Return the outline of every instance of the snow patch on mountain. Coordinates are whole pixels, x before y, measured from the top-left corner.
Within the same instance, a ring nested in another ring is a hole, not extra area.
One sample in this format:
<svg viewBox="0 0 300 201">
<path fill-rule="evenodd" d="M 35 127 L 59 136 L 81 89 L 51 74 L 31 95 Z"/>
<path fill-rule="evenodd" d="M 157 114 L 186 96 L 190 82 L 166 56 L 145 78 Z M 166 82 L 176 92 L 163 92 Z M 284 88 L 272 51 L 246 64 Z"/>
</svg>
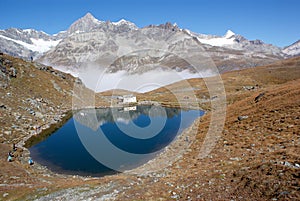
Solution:
<svg viewBox="0 0 300 201">
<path fill-rule="evenodd" d="M 131 22 L 124 20 L 126 19 L 122 19 L 117 22 L 112 22 L 112 24 L 116 25 L 116 26 L 124 24 L 133 24 Z"/>
<path fill-rule="evenodd" d="M 112 22 L 113 25 L 117 26 L 126 25 L 132 29 L 138 29 L 138 27 L 133 23 L 124 19 L 122 19 L 117 22 Z"/>
<path fill-rule="evenodd" d="M 228 30 L 226 34 L 224 36 L 220 37 L 212 37 L 202 38 L 198 37 L 198 39 L 201 43 L 206 44 L 213 46 L 223 47 L 225 46 L 234 45 L 235 43 L 235 38 L 233 37 L 231 37 L 235 35 L 235 33 L 230 30 Z"/>
<path fill-rule="evenodd" d="M 228 39 L 235 35 L 235 33 L 233 31 L 229 30 L 228 30 L 225 35 L 224 37 Z"/>
<path fill-rule="evenodd" d="M 288 55 L 291 56 L 295 56 L 300 55 L 300 40 L 298 40 L 298 41 L 287 47 L 283 49 L 283 52 Z"/>
<path fill-rule="evenodd" d="M 29 40 L 31 40 L 33 44 L 29 44 L 25 42 L 9 38 L 5 36 L 1 35 L 0 36 L 0 37 L 7 40 L 12 41 L 25 47 L 26 48 L 35 52 L 43 53 L 51 49 L 51 48 L 56 46 L 61 40 L 52 41 L 54 40 L 52 40 L 46 41 L 42 39 L 36 39 L 32 38 Z"/>
<path fill-rule="evenodd" d="M 68 32 L 66 31 L 61 31 L 55 34 L 53 34 L 54 37 L 58 36 L 60 34 L 66 34 Z"/>
<path fill-rule="evenodd" d="M 37 39 L 31 38 L 32 43 L 33 41 L 32 49 L 30 50 L 36 51 L 42 53 L 46 52 L 51 49 L 51 48 L 56 46 L 61 40 L 51 41 L 53 40 L 49 41 L 46 41 L 42 39 Z"/>
</svg>

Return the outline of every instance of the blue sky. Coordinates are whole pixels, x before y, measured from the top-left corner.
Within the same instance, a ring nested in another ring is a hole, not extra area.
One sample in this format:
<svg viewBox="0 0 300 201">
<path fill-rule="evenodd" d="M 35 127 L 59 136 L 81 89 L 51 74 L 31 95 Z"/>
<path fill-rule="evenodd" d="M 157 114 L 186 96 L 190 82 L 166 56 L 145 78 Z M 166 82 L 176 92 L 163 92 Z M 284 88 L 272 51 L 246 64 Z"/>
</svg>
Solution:
<svg viewBox="0 0 300 201">
<path fill-rule="evenodd" d="M 53 34 L 66 29 L 76 20 L 84 15 L 88 12 L 92 13 L 97 19 L 102 20 L 118 21 L 123 18 L 130 21 L 134 22 L 139 28 L 150 24 L 160 24 L 169 21 L 173 23 L 177 23 L 181 28 L 187 28 L 194 32 L 207 34 L 222 35 L 229 29 L 250 39 L 260 39 L 267 43 L 271 43 L 281 47 L 287 46 L 300 39 L 300 0 L 106 0 L 104 1 L 98 0 L 1 0 L 0 25 L 0 29 L 4 29 L 12 27 L 21 28 L 32 28 L 45 31 L 47 33 Z"/>
</svg>

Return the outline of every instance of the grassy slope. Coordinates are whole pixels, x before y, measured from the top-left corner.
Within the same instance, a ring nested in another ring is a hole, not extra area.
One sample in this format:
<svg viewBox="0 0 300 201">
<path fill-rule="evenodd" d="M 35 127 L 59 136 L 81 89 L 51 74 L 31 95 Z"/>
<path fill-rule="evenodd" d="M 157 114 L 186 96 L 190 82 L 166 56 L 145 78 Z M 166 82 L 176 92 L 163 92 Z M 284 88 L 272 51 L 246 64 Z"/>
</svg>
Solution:
<svg viewBox="0 0 300 201">
<path fill-rule="evenodd" d="M 296 168 L 294 164 L 300 164 L 300 140 L 299 129 L 300 119 L 300 57 L 261 67 L 226 73 L 222 75 L 227 95 L 227 113 L 225 125 L 222 135 L 209 157 L 199 160 L 198 155 L 207 131 L 210 119 L 210 114 L 206 115 L 201 121 L 196 141 L 192 145 L 192 152 L 187 153 L 182 160 L 178 161 L 171 169 L 170 177 L 160 182 L 162 186 L 156 185 L 149 187 L 153 193 L 146 197 L 141 196 L 142 200 L 157 197 L 170 197 L 170 191 L 174 191 L 183 199 L 225 200 L 234 199 L 247 200 L 260 199 L 300 199 L 300 189 L 300 168 Z M 166 182 L 170 182 L 177 186 L 184 186 L 189 188 L 174 188 L 168 187 L 169 191 L 164 189 Z M 266 94 L 255 104 L 254 98 L 262 92 Z M 247 115 L 248 119 L 241 121 L 236 120 L 239 115 Z M 249 91 L 242 88 L 249 85 L 257 88 Z M 201 84 L 201 80 L 192 80 L 189 82 Z M 288 162 L 294 166 L 287 166 Z M 177 170 L 177 166 L 182 167 Z"/>
</svg>

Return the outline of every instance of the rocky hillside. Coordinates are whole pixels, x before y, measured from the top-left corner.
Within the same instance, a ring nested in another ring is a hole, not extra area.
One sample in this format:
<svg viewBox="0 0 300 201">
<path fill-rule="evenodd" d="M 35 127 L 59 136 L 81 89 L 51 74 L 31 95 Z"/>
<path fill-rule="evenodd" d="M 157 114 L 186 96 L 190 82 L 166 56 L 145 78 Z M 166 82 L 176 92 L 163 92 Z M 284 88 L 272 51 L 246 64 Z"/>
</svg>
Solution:
<svg viewBox="0 0 300 201">
<path fill-rule="evenodd" d="M 0 142 L 5 143 L 19 143 L 21 139 L 30 137 L 32 135 L 37 133 L 37 126 L 38 128 L 38 133 L 50 127 L 50 125 L 58 123 L 72 107 L 72 100 L 75 86 L 82 89 L 86 95 L 94 96 L 93 92 L 85 88 L 85 87 L 78 78 L 75 78 L 71 75 L 56 70 L 51 67 L 33 62 L 29 62 L 3 54 L 0 57 L 0 109 L 1 113 L 0 120 L 1 124 L 0 133 Z M 100 100 L 96 97 L 98 101 Z"/>
</svg>

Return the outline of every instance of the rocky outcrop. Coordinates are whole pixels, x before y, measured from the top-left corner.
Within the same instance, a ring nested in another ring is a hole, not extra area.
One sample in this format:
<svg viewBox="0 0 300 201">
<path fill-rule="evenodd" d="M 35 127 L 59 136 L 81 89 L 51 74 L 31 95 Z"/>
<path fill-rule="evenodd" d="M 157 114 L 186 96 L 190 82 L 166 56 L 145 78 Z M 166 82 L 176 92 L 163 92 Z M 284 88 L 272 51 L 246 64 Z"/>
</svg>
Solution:
<svg viewBox="0 0 300 201">
<path fill-rule="evenodd" d="M 0 142 L 10 143 L 11 142 L 18 143 L 22 139 L 26 137 L 27 138 L 36 133 L 48 128 L 51 124 L 59 122 L 64 116 L 67 111 L 71 110 L 73 89 L 74 83 L 76 83 L 78 87 L 85 89 L 83 85 L 78 82 L 76 78 L 68 74 L 55 70 L 51 67 L 33 62 L 29 62 L 2 54 L 0 57 L 0 111 L 1 114 L 0 119 L 1 124 L 0 133 Z M 35 128 L 41 128 L 38 130 Z"/>
</svg>

